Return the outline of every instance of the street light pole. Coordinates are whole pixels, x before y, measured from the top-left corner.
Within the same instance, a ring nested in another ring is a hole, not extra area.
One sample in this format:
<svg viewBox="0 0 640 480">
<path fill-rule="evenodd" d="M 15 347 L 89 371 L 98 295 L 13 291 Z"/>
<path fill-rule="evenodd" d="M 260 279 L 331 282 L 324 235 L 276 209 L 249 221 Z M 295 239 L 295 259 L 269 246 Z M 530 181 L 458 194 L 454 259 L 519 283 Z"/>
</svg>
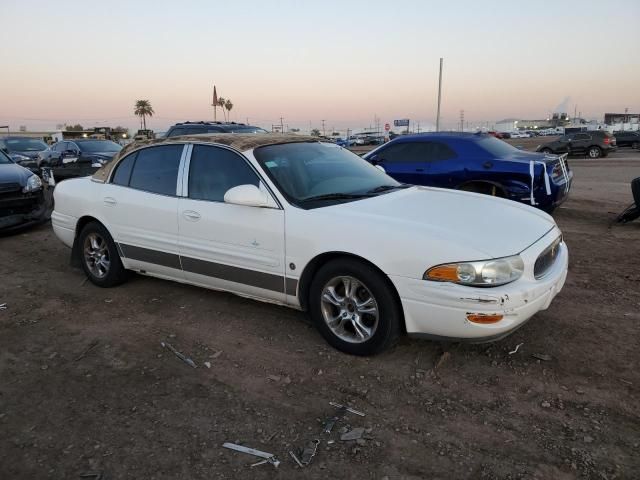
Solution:
<svg viewBox="0 0 640 480">
<path fill-rule="evenodd" d="M 437 105 L 436 131 L 439 131 L 440 120 L 441 98 L 442 73 L 443 65 L 443 59 L 442 57 L 440 58 L 439 71 L 438 96 Z"/>
</svg>

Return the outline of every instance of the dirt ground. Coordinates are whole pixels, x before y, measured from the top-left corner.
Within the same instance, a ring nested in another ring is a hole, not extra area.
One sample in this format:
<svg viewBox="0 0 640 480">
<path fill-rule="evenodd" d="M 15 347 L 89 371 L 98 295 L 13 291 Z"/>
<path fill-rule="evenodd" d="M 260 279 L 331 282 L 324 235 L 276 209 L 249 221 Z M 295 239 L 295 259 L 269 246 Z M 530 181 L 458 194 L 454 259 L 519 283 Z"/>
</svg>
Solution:
<svg viewBox="0 0 640 480">
<path fill-rule="evenodd" d="M 119 288 L 101 289 L 86 281 L 82 272 L 69 266 L 69 252 L 46 225 L 0 240 L 0 304 L 7 302 L 0 314 L 0 479 L 75 479 L 86 473 L 102 471 L 112 479 L 312 478 L 389 479 L 447 478 L 492 479 L 592 479 L 637 478 L 640 470 L 640 247 L 640 222 L 610 227 L 611 219 L 631 201 L 629 181 L 640 174 L 640 154 L 619 153 L 598 161 L 570 160 L 576 177 L 571 199 L 554 214 L 570 248 L 570 272 L 565 288 L 547 311 L 541 312 L 512 336 L 489 345 L 444 344 L 405 339 L 388 352 L 373 358 L 353 358 L 330 349 L 297 311 L 138 275 Z M 248 467 L 258 459 L 220 447 L 227 440 L 277 454 L 283 464 Z M 286 452 L 318 437 L 321 442 L 312 464 L 301 472 Z M 321 433 L 323 420 L 335 413 L 330 401 L 347 404 L 366 413 L 364 418 L 349 413 L 329 435 Z M 197 362 L 196 370 L 159 345 L 166 340 Z M 358 427 L 367 429 L 359 441 L 340 441 L 342 432 Z"/>
</svg>

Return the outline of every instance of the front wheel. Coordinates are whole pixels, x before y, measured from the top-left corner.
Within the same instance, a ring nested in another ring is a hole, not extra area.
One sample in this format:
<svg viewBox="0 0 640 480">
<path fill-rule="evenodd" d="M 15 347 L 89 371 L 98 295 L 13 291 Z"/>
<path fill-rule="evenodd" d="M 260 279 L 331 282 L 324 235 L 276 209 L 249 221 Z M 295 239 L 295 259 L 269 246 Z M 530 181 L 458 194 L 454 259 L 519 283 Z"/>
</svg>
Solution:
<svg viewBox="0 0 640 480">
<path fill-rule="evenodd" d="M 390 347 L 400 334 L 401 312 L 390 283 L 381 273 L 363 262 L 351 259 L 341 259 L 329 262 L 318 271 L 311 284 L 309 304 L 311 317 L 318 330 L 328 343 L 338 350 L 355 355 L 373 355 Z"/>
<path fill-rule="evenodd" d="M 84 271 L 91 282 L 98 286 L 105 287 L 111 287 L 123 283 L 126 279 L 127 273 L 123 266 L 113 239 L 105 227 L 101 224 L 97 222 L 89 222 L 82 230 L 78 238 L 80 262 Z"/>
<path fill-rule="evenodd" d="M 594 159 L 602 157 L 602 151 L 599 147 L 595 146 L 593 146 L 589 148 L 587 153 L 590 158 Z"/>
</svg>

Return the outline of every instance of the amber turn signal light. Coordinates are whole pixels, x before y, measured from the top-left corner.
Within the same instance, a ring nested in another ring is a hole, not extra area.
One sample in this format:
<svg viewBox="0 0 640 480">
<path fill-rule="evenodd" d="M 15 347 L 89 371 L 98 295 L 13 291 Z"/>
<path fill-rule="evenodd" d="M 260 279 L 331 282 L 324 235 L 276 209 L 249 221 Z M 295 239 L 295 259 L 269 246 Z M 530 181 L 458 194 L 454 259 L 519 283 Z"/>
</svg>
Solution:
<svg viewBox="0 0 640 480">
<path fill-rule="evenodd" d="M 496 323 L 503 319 L 503 315 L 499 314 L 485 314 L 481 313 L 475 314 L 468 313 L 466 318 L 471 322 L 481 324 L 489 324 Z"/>
<path fill-rule="evenodd" d="M 458 279 L 457 266 L 455 265 L 442 265 L 437 267 L 432 268 L 426 272 L 425 277 L 426 279 L 440 281 L 458 282 L 459 278 Z"/>
</svg>

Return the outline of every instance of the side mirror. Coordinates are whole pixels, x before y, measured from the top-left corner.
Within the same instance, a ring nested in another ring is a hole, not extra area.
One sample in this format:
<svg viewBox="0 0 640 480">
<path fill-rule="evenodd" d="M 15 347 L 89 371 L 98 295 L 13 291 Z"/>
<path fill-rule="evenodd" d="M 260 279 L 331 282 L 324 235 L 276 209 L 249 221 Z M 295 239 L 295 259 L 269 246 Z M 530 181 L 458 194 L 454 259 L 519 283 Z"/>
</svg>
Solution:
<svg viewBox="0 0 640 480">
<path fill-rule="evenodd" d="M 259 207 L 265 207 L 269 206 L 269 198 L 267 194 L 254 185 L 247 184 L 237 186 L 230 189 L 225 193 L 224 198 L 225 203 L 248 206 Z"/>
</svg>

